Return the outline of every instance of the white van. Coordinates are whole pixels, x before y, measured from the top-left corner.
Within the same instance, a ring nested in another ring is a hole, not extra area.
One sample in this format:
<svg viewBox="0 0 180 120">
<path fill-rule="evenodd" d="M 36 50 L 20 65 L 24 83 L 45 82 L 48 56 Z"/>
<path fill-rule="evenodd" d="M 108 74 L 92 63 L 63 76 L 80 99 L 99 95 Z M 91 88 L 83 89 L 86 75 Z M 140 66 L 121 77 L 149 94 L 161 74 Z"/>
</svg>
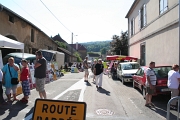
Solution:
<svg viewBox="0 0 180 120">
<path fill-rule="evenodd" d="M 138 62 L 121 62 L 123 63 L 119 63 L 117 69 L 117 78 L 120 79 L 121 79 L 122 83 L 125 84 L 125 82 L 132 82 L 132 80 L 133 82 L 132 77 L 137 71 L 140 66 Z"/>
<path fill-rule="evenodd" d="M 58 66 L 58 69 L 60 69 L 62 65 L 64 65 L 65 56 L 64 53 L 52 50 L 48 50 L 42 49 L 41 51 L 43 55 L 43 57 L 45 57 L 48 62 L 53 62 L 51 61 L 57 62 Z"/>
</svg>

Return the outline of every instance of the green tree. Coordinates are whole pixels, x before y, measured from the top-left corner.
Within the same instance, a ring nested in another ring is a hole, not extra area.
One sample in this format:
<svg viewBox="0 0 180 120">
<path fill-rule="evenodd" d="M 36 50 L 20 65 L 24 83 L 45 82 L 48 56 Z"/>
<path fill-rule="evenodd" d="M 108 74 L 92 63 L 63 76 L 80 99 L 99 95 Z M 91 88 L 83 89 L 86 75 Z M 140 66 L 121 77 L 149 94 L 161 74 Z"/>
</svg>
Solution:
<svg viewBox="0 0 180 120">
<path fill-rule="evenodd" d="M 55 41 L 58 45 L 58 46 L 62 48 L 67 49 L 67 47 L 65 43 L 59 41 Z"/>
<path fill-rule="evenodd" d="M 100 50 L 101 54 L 106 54 L 107 49 L 105 47 Z"/>
<path fill-rule="evenodd" d="M 82 58 L 81 58 L 79 53 L 77 52 L 75 52 L 74 55 L 75 56 L 77 57 L 77 62 L 82 62 Z"/>
<path fill-rule="evenodd" d="M 119 54 L 124 55 L 128 55 L 128 32 L 127 31 L 125 32 L 122 31 L 121 34 L 121 36 L 115 35 L 113 35 L 112 39 L 113 39 L 111 43 L 110 41 L 110 48 L 111 52 L 112 52 L 117 55 L 121 55 Z"/>
</svg>

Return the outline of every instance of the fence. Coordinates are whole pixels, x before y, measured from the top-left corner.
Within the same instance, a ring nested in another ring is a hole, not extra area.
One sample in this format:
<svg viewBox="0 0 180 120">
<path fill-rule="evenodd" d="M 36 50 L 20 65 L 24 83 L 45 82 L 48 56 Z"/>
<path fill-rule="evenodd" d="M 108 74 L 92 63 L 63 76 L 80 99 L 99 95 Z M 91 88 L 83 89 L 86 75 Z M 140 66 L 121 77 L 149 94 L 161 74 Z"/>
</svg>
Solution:
<svg viewBox="0 0 180 120">
<path fill-rule="evenodd" d="M 177 116 L 177 120 L 179 120 L 179 114 L 180 100 L 180 96 L 176 96 L 178 97 L 174 97 L 170 99 L 167 105 L 167 118 L 165 119 L 170 120 L 170 105 L 172 101 L 177 100 L 178 101 L 178 105 L 177 109 L 178 107 L 177 112 L 178 112 Z"/>
</svg>

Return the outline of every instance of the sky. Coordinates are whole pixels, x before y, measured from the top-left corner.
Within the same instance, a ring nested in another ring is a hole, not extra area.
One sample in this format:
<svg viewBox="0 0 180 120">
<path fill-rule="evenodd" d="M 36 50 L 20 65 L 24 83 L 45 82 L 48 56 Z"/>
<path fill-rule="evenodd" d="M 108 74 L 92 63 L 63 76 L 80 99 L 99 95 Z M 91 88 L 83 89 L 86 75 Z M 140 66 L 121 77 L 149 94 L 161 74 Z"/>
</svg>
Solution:
<svg viewBox="0 0 180 120">
<path fill-rule="evenodd" d="M 135 0 L 0 0 L 0 3 L 5 6 L 19 15 L 32 23 L 39 28 L 45 33 L 49 36 L 54 36 L 58 34 L 68 43 L 72 43 L 72 32 L 73 34 L 73 43 L 79 42 L 80 43 L 84 42 L 99 41 L 112 40 L 112 35 L 120 35 L 121 31 L 125 31 L 128 30 L 128 21 L 125 17 L 134 1 Z"/>
</svg>

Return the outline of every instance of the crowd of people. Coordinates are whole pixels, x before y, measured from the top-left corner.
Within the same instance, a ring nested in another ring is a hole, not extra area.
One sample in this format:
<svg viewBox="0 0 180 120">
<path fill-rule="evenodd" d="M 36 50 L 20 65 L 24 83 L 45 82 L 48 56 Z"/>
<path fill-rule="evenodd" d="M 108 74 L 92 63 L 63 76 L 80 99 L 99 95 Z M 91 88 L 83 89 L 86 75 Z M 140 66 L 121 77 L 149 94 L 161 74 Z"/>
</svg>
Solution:
<svg viewBox="0 0 180 120">
<path fill-rule="evenodd" d="M 155 62 L 150 62 L 149 67 L 146 71 L 146 101 L 145 106 L 148 107 L 154 107 L 156 106 L 152 103 L 152 99 L 153 93 L 154 95 L 156 91 L 155 88 L 157 82 L 157 78 L 154 70 L 153 69 L 155 66 Z M 168 73 L 168 77 L 167 86 L 170 90 L 171 92 L 171 98 L 178 96 L 179 96 L 180 80 L 179 65 L 175 64 L 173 65 L 172 66 L 172 71 L 171 69 Z M 91 71 L 93 74 L 93 78 L 92 76 L 93 81 L 96 85 L 97 89 L 102 87 L 103 73 L 106 74 L 106 68 L 105 70 L 101 59 L 98 59 L 98 61 L 96 60 L 95 59 L 91 67 Z M 87 56 L 83 62 L 83 65 L 85 69 L 84 82 L 88 82 L 88 75 L 89 75 L 87 63 L 88 58 Z M 119 65 L 115 62 L 114 62 L 111 67 L 112 68 L 109 68 L 112 74 L 117 72 L 117 65 Z M 177 100 L 175 100 L 171 103 L 170 108 L 176 110 L 177 110 Z M 107 67 L 109 67 L 108 64 Z"/>
<path fill-rule="evenodd" d="M 15 63 L 14 62 L 14 58 L 10 57 L 7 64 L 5 65 L 4 66 L 2 70 L 0 68 L 0 105 L 5 105 L 9 102 L 18 101 L 17 97 L 16 99 L 16 94 L 18 82 L 17 83 L 18 77 L 18 71 L 20 71 L 20 80 L 22 85 L 22 89 L 24 97 L 20 100 L 23 103 L 28 103 L 28 99 L 30 94 L 30 84 L 29 82 L 30 74 L 27 60 L 22 60 L 21 63 L 22 67 L 20 68 L 18 67 L 20 66 Z M 34 75 L 35 79 L 36 89 L 39 93 L 39 95 L 41 99 L 45 99 L 47 98 L 45 89 L 46 73 L 46 60 L 43 56 L 41 51 L 37 51 L 36 54 L 36 62 L 34 66 L 35 70 Z M 152 96 L 155 92 L 155 87 L 157 82 L 157 78 L 155 73 L 153 69 L 155 66 L 155 62 L 150 62 L 149 67 L 146 71 L 146 101 L 145 106 L 148 107 L 154 107 L 154 105 L 151 100 L 152 100 Z M 175 97 L 179 95 L 180 80 L 179 65 L 175 64 L 171 67 L 173 68 L 168 73 L 168 80 L 167 85 L 171 92 L 171 98 Z M 103 74 L 106 74 L 107 68 L 109 68 L 109 64 L 105 67 L 103 64 L 101 59 L 97 59 L 99 60 L 94 60 L 92 65 L 91 67 L 91 71 L 93 74 L 92 80 L 96 85 L 97 90 L 102 88 Z M 76 64 L 77 69 L 82 69 L 85 71 L 84 78 L 84 82 L 88 82 L 89 71 L 88 58 L 87 56 L 82 63 Z M 115 61 L 110 68 L 112 73 L 115 73 L 117 70 L 117 65 L 118 65 Z M 173 101 L 170 105 L 171 109 L 177 109 L 177 101 Z M 5 93 L 7 97 L 7 101 L 4 100 L 3 95 L 3 91 L 2 86 L 6 87 L 5 88 Z M 66 64 L 65 67 L 69 67 Z"/>
<path fill-rule="evenodd" d="M 21 66 L 21 70 L 19 67 L 20 66 L 15 63 L 14 64 L 14 59 L 15 58 L 11 57 L 8 59 L 8 63 L 5 65 L 4 66 L 1 72 L 1 68 L 0 70 L 0 105 L 6 105 L 9 103 L 7 102 L 19 101 L 16 96 L 17 94 L 17 87 L 19 83 L 18 80 L 18 73 L 20 70 L 20 79 L 22 86 L 23 97 L 20 101 L 23 103 L 28 103 L 28 99 L 30 94 L 30 84 L 29 77 L 30 79 L 30 74 L 28 66 L 28 61 L 23 59 L 21 62 L 22 68 Z M 46 59 L 42 56 L 42 52 L 41 51 L 37 51 L 36 54 L 36 62 L 34 66 L 35 70 L 34 76 L 35 78 L 36 89 L 39 93 L 40 98 L 42 99 L 46 99 L 45 83 L 46 77 L 46 67 L 47 67 L 46 63 Z M 5 93 L 7 97 L 7 101 L 4 100 L 3 95 L 3 91 L 2 86 L 6 87 L 5 88 Z M 11 94 L 12 92 L 12 96 Z"/>
</svg>

